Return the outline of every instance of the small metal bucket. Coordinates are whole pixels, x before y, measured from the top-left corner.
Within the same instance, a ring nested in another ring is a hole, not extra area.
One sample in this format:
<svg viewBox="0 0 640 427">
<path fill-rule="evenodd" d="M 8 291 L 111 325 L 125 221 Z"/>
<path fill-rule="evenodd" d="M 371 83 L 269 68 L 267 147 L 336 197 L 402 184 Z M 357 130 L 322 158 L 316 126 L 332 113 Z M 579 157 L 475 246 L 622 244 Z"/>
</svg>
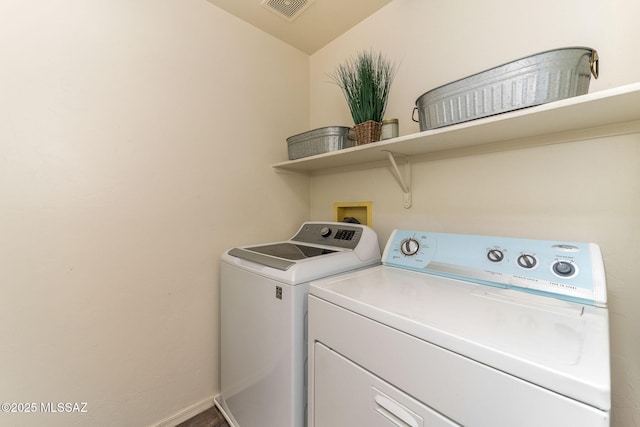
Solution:
<svg viewBox="0 0 640 427">
<path fill-rule="evenodd" d="M 341 126 L 328 126 L 301 133 L 287 138 L 288 152 L 289 160 L 292 160 L 342 149 L 354 146 L 354 137 L 352 128 Z"/>
</svg>

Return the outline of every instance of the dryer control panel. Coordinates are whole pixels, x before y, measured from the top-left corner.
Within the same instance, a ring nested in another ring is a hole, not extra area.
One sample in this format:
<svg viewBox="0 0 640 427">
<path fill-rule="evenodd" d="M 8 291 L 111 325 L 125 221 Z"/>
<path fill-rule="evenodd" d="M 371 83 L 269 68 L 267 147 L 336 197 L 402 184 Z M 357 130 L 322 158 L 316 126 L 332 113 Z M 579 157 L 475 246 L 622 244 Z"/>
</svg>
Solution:
<svg viewBox="0 0 640 427">
<path fill-rule="evenodd" d="M 606 281 L 600 248 L 597 244 L 455 234 L 402 230 L 395 230 L 388 241 L 383 256 L 383 263 L 390 266 L 470 281 L 482 284 L 515 289 L 598 306 L 606 306 Z"/>
</svg>

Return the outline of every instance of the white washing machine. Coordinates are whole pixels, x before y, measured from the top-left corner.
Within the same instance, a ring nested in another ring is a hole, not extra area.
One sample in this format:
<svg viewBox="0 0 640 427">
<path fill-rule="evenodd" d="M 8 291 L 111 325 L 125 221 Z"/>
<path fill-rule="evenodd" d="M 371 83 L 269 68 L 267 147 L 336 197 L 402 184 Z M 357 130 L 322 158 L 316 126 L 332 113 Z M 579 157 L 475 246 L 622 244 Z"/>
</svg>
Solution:
<svg viewBox="0 0 640 427">
<path fill-rule="evenodd" d="M 215 397 L 215 403 L 230 424 L 237 427 L 300 427 L 306 424 L 306 369 L 307 349 L 306 318 L 309 281 L 380 264 L 380 250 L 376 233 L 370 228 L 361 224 L 308 222 L 303 224 L 295 235 L 287 241 L 231 249 L 221 256 L 221 393 Z"/>
<path fill-rule="evenodd" d="M 369 426 L 558 426 L 609 426 L 611 398 L 608 317 L 604 268 L 599 247 L 594 244 L 561 242 L 395 230 L 386 245 L 381 266 L 311 283 L 309 299 L 309 427 Z"/>
</svg>

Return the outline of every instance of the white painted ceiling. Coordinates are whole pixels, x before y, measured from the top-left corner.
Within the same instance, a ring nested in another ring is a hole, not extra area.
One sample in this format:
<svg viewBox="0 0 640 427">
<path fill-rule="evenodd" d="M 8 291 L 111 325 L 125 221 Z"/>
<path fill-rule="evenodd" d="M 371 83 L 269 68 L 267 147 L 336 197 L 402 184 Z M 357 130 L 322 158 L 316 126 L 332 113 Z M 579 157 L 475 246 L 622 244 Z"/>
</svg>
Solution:
<svg viewBox="0 0 640 427">
<path fill-rule="evenodd" d="M 261 5 L 262 0 L 206 0 L 254 26 L 280 39 L 304 52 L 311 54 L 324 46 L 393 0 L 313 0 L 292 22 L 288 22 L 284 17 Z"/>
</svg>

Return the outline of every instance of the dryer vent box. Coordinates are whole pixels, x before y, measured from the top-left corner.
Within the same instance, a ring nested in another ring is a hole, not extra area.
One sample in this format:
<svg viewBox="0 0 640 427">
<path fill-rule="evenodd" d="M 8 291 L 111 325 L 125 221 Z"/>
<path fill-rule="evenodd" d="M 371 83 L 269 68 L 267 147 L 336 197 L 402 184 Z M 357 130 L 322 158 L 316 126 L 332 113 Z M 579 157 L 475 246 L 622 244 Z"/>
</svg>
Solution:
<svg viewBox="0 0 640 427">
<path fill-rule="evenodd" d="M 341 222 L 350 217 L 357 219 L 362 224 L 371 227 L 372 225 L 372 202 L 369 201 L 365 202 L 334 202 L 334 221 Z"/>
</svg>

